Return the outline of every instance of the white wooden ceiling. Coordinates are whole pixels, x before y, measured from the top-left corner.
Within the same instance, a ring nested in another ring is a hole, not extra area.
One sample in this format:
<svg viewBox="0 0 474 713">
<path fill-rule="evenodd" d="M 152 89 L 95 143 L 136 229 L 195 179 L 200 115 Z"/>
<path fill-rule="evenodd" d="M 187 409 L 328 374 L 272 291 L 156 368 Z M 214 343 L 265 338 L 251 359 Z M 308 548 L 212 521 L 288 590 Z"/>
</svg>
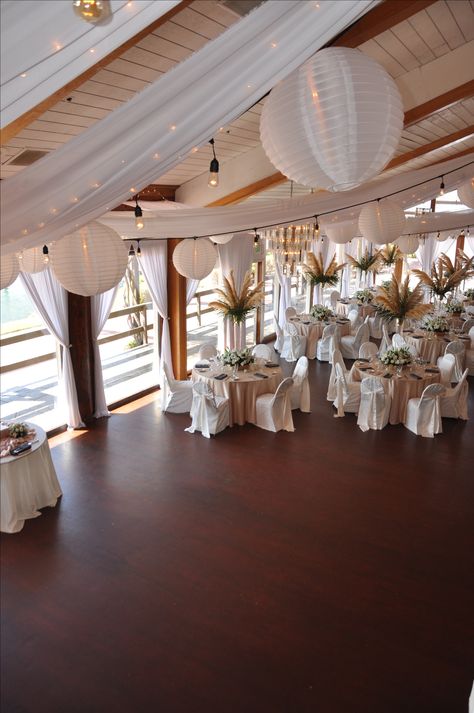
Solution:
<svg viewBox="0 0 474 713">
<path fill-rule="evenodd" d="M 196 0 L 116 59 L 71 93 L 71 100 L 63 99 L 2 146 L 0 177 L 7 178 L 20 170 L 8 163 L 25 149 L 52 151 L 120 106 L 135 94 L 218 35 L 239 19 L 239 13 L 245 13 L 258 3 L 253 0 L 226 0 L 226 4 L 213 0 Z M 474 38 L 474 0 L 440 0 L 360 46 L 360 50 L 379 61 L 395 79 L 457 48 Z M 467 99 L 404 130 L 396 155 L 401 155 L 472 125 L 474 114 L 474 99 Z M 233 158 L 259 145 L 259 119 L 263 104 L 263 100 L 229 125 L 221 129 L 215 137 L 216 153 L 222 165 Z M 180 185 L 207 171 L 212 154 L 210 145 L 196 148 L 173 169 L 156 179 L 157 184 Z M 428 154 L 428 162 L 456 153 L 471 145 L 472 141 L 468 137 L 462 142 Z M 398 172 L 414 167 L 411 161 L 391 170 Z M 420 157 L 417 161 L 424 165 L 425 157 Z"/>
</svg>

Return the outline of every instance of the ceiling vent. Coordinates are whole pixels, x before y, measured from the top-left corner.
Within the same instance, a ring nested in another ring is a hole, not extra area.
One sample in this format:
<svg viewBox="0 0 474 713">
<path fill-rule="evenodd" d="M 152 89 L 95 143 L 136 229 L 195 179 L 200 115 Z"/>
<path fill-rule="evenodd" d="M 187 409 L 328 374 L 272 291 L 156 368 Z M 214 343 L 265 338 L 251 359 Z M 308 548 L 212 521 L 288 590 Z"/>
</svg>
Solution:
<svg viewBox="0 0 474 713">
<path fill-rule="evenodd" d="M 8 165 L 25 167 L 30 165 L 37 161 L 49 153 L 48 151 L 38 150 L 25 149 L 8 161 Z"/>
</svg>

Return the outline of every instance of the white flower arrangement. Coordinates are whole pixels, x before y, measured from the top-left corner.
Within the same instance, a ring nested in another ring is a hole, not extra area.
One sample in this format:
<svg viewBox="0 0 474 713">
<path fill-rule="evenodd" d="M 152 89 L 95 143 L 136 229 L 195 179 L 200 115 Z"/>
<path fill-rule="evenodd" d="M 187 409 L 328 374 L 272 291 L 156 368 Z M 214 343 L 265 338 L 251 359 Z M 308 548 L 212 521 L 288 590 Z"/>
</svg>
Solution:
<svg viewBox="0 0 474 713">
<path fill-rule="evenodd" d="M 18 422 L 9 426 L 9 433 L 11 438 L 19 438 L 24 437 L 29 433 L 29 428 L 27 424 L 22 422 Z"/>
<path fill-rule="evenodd" d="M 446 311 L 452 314 L 458 314 L 462 312 L 464 308 L 461 302 L 457 300 L 452 300 L 446 304 Z"/>
<path fill-rule="evenodd" d="M 413 359 L 412 355 L 407 347 L 402 347 L 397 349 L 395 348 L 388 349 L 385 353 L 380 356 L 380 361 L 386 366 L 403 366 L 411 364 Z"/>
<path fill-rule="evenodd" d="M 354 296 L 359 304 L 367 304 L 371 303 L 374 297 L 374 293 L 368 289 L 361 290 L 357 290 Z"/>
<path fill-rule="evenodd" d="M 464 299 L 469 300 L 474 300 L 474 288 L 469 288 L 464 291 Z"/>
<path fill-rule="evenodd" d="M 422 328 L 428 331 L 437 332 L 447 332 L 451 329 L 448 321 L 446 317 L 442 315 L 433 315 L 435 316 L 430 316 L 425 319 L 422 324 Z"/>
<path fill-rule="evenodd" d="M 241 350 L 231 350 L 227 347 L 221 355 L 221 361 L 223 365 L 233 366 L 245 366 L 253 363 L 255 359 L 250 350 L 251 349 L 246 348 Z"/>
<path fill-rule="evenodd" d="M 320 321 L 327 321 L 334 316 L 331 309 L 322 305 L 312 305 L 310 312 L 310 315 Z"/>
</svg>

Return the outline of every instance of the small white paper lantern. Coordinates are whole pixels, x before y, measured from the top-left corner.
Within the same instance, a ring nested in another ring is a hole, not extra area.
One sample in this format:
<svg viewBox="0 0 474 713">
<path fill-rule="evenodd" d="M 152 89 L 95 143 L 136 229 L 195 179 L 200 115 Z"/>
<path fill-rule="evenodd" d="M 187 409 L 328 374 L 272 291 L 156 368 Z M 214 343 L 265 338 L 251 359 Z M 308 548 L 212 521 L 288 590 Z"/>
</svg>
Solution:
<svg viewBox="0 0 474 713">
<path fill-rule="evenodd" d="M 174 250 L 172 258 L 175 267 L 178 273 L 188 278 L 200 280 L 210 274 L 214 267 L 217 259 L 217 251 L 214 245 L 206 238 L 196 239 L 193 238 L 189 239 L 185 239 L 178 244 Z"/>
<path fill-rule="evenodd" d="M 462 204 L 470 208 L 474 208 L 474 177 L 472 179 L 458 188 L 457 192 L 459 200 Z"/>
<path fill-rule="evenodd" d="M 128 252 L 124 243 L 116 231 L 98 222 L 93 221 L 55 243 L 50 250 L 50 263 L 53 271 L 60 284 L 71 293 L 87 296 L 91 296 L 105 292 L 118 284 L 125 272 L 128 259 Z"/>
<path fill-rule="evenodd" d="M 1 257 L 0 272 L 0 290 L 9 287 L 17 278 L 20 271 L 18 257 L 14 254 L 10 254 Z"/>
<path fill-rule="evenodd" d="M 377 202 L 369 203 L 362 208 L 359 218 L 359 229 L 362 235 L 370 242 L 377 244 L 393 243 L 398 238 L 403 231 L 406 221 L 403 209 L 397 204 L 389 200 L 384 200 Z"/>
<path fill-rule="evenodd" d="M 325 188 L 336 191 L 349 190 L 379 174 L 392 157 L 399 143 L 403 126 L 403 108 L 400 93 L 394 81 L 382 66 L 358 50 L 333 46 L 320 51 L 276 86 L 265 101 L 261 117 L 260 132 L 263 147 L 272 164 L 290 179 L 308 186 Z"/>
<path fill-rule="evenodd" d="M 30 273 L 35 273 L 40 272 L 46 268 L 48 260 L 45 261 L 45 257 L 42 246 L 38 246 L 24 251 L 22 253 L 20 263 L 20 268 L 21 272 Z"/>
<path fill-rule="evenodd" d="M 418 248 L 419 242 L 417 238 L 413 236 L 403 236 L 398 238 L 396 242 L 400 249 L 404 254 L 411 254 L 415 252 Z"/>
<path fill-rule="evenodd" d="M 231 233 L 233 234 L 228 234 L 213 236 L 210 237 L 209 240 L 214 243 L 221 244 L 225 244 L 231 241 L 234 235 L 235 234 Z"/>
<path fill-rule="evenodd" d="M 328 239 L 335 244 L 345 244 L 358 235 L 358 227 L 356 221 L 345 221 L 341 222 L 335 222 L 325 226 L 324 230 Z"/>
</svg>

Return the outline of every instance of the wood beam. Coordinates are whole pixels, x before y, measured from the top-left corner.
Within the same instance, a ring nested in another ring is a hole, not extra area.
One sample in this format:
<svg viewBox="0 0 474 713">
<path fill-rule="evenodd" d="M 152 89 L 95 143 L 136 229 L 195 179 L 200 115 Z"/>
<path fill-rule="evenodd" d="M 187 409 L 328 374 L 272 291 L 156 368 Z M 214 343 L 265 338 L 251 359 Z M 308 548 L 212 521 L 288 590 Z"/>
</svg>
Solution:
<svg viewBox="0 0 474 713">
<path fill-rule="evenodd" d="M 446 109 L 463 100 L 474 96 L 474 79 L 457 87 L 405 112 L 404 121 L 404 128 L 430 117 L 438 112 Z"/>
<path fill-rule="evenodd" d="M 391 160 L 384 170 L 388 170 L 438 149 L 451 145 L 474 134 L 474 124 L 463 129 L 424 145 L 420 146 L 413 150 L 400 155 Z"/>
<path fill-rule="evenodd" d="M 87 70 L 82 73 L 41 102 L 6 126 L 0 132 L 0 144 L 4 144 L 57 103 L 68 96 L 82 84 L 93 77 L 97 72 L 105 67 L 122 54 L 159 27 L 190 4 L 193 0 L 181 0 L 180 4 L 176 6 L 118 47 Z"/>
<path fill-rule="evenodd" d="M 167 258 L 167 285 L 168 307 L 170 337 L 173 368 L 175 379 L 187 379 L 187 344 L 186 321 L 186 278 L 179 274 L 176 270 L 172 261 L 172 256 L 174 249 L 181 240 L 179 239 L 168 239 L 167 244 L 168 251 Z"/>
<path fill-rule="evenodd" d="M 237 203 L 248 197 L 266 189 L 272 186 L 277 185 L 288 180 L 282 173 L 277 172 L 260 180 L 259 180 L 210 203 L 205 207 L 214 207 L 227 205 Z"/>
<path fill-rule="evenodd" d="M 426 8 L 433 4 L 437 0 L 385 0 L 344 31 L 338 36 L 329 42 L 325 47 L 334 46 L 356 48 L 362 44 Z"/>
</svg>

